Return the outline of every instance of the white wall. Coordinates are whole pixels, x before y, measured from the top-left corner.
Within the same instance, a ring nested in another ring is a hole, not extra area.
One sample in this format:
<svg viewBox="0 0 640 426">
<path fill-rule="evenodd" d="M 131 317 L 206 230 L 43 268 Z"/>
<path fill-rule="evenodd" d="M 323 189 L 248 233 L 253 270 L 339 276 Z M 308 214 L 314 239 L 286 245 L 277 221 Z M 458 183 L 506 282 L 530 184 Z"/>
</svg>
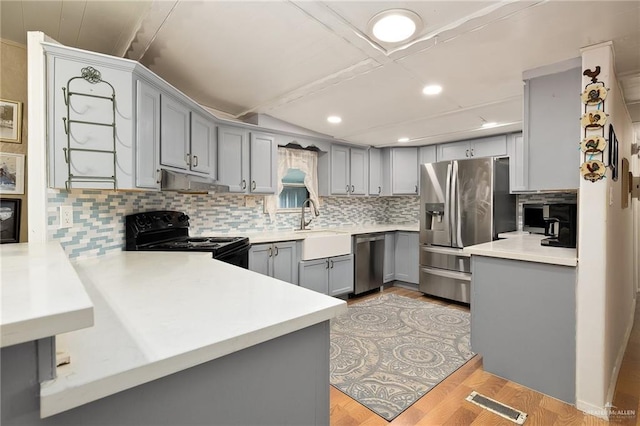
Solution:
<svg viewBox="0 0 640 426">
<path fill-rule="evenodd" d="M 578 409 L 602 415 L 607 404 L 611 403 L 618 372 L 632 323 L 635 305 L 634 262 L 634 239 L 633 208 L 621 209 L 621 178 L 615 183 L 611 178 L 611 170 L 607 170 L 606 179 L 594 183 L 581 179 L 579 197 L 579 228 L 577 302 L 577 347 L 576 396 Z M 605 110 L 609 115 L 604 135 L 608 137 L 609 123 L 613 124 L 619 141 L 619 158 L 630 158 L 631 143 L 635 138 L 632 125 L 615 76 L 612 45 L 608 43 L 588 48 L 582 50 L 583 69 L 593 69 L 597 66 L 601 66 L 601 74 L 597 77 L 610 89 L 605 104 Z M 583 85 L 589 84 L 591 78 L 583 77 Z M 604 163 L 608 162 L 605 154 Z"/>
</svg>

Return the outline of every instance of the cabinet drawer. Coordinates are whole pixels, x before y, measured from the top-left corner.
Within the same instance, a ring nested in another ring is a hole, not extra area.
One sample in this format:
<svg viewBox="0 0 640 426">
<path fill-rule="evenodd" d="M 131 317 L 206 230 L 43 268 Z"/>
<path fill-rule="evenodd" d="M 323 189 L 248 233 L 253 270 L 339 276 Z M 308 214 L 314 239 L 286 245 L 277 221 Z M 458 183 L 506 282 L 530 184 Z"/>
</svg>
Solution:
<svg viewBox="0 0 640 426">
<path fill-rule="evenodd" d="M 424 293 L 448 299 L 455 300 L 465 303 L 470 303 L 471 275 L 465 273 L 434 269 L 425 267 L 420 267 L 420 282 L 419 287 L 420 291 Z"/>
<path fill-rule="evenodd" d="M 460 250 L 456 249 L 443 248 L 427 246 L 420 246 L 420 265 L 428 267 L 439 268 L 455 271 L 470 273 L 470 256 L 463 254 Z"/>
</svg>

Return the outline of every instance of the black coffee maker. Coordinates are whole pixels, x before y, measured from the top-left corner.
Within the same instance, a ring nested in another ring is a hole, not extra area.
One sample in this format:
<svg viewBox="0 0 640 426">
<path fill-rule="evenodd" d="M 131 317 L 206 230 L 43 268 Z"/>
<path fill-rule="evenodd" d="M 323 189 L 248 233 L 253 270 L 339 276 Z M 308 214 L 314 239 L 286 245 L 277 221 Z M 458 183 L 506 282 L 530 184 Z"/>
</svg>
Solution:
<svg viewBox="0 0 640 426">
<path fill-rule="evenodd" d="M 577 204 L 573 203 L 559 203 L 555 204 L 546 204 L 543 209 L 544 213 L 545 233 L 548 238 L 541 240 L 541 245 L 547 246 L 571 248 L 576 248 L 577 244 Z"/>
</svg>

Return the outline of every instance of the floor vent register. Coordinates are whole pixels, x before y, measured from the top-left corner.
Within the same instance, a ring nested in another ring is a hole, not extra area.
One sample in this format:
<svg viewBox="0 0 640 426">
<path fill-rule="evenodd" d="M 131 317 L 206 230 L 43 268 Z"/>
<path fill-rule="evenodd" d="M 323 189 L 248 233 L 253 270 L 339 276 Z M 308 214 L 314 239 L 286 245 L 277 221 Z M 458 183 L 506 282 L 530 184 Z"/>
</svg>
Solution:
<svg viewBox="0 0 640 426">
<path fill-rule="evenodd" d="M 525 421 L 527 417 L 527 414 L 482 395 L 474 391 L 466 398 L 466 400 L 492 412 L 513 422 L 522 425 Z"/>
</svg>

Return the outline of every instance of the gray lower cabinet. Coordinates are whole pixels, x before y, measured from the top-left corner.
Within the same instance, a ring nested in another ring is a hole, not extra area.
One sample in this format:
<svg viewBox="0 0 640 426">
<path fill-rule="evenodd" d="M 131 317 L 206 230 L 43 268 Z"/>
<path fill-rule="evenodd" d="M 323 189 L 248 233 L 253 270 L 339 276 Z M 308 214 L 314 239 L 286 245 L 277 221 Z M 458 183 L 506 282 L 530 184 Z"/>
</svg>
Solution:
<svg viewBox="0 0 640 426">
<path fill-rule="evenodd" d="M 575 404 L 576 340 L 576 303 L 575 298 L 576 268 L 565 266 L 478 256 L 474 255 L 471 260 L 472 273 L 471 310 L 471 343 L 473 351 L 482 355 L 484 370 L 571 404 Z"/>
<path fill-rule="evenodd" d="M 345 294 L 352 292 L 354 287 L 353 254 L 346 255 L 300 262 L 299 267 L 299 283 L 301 287 L 307 288 L 323 294 L 334 296 Z"/>
<path fill-rule="evenodd" d="M 419 284 L 419 236 L 418 232 L 411 232 L 397 231 L 395 237 L 395 279 L 401 281 L 415 284 Z"/>
<path fill-rule="evenodd" d="M 395 280 L 395 232 L 386 232 L 385 235 L 385 250 L 384 254 L 383 275 L 383 283 L 386 283 Z"/>
<path fill-rule="evenodd" d="M 298 256 L 297 243 L 294 241 L 252 245 L 249 252 L 249 270 L 256 272 L 297 285 L 298 283 Z"/>
</svg>

